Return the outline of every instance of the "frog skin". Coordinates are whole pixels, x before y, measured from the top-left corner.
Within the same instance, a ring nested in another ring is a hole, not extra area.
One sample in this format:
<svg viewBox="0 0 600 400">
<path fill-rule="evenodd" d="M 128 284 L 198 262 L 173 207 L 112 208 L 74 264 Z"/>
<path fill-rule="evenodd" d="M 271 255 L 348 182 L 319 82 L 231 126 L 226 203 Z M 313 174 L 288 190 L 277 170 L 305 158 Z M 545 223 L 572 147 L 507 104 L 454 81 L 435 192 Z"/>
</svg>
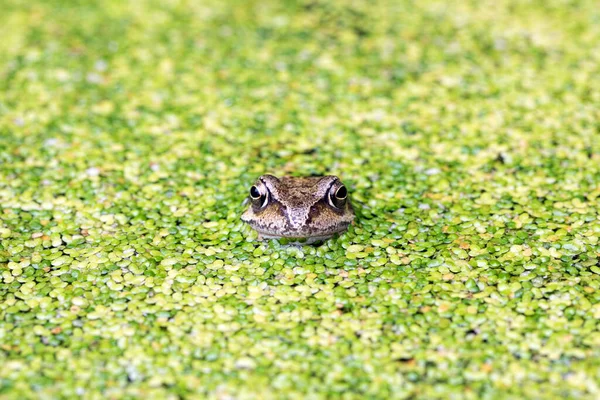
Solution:
<svg viewBox="0 0 600 400">
<path fill-rule="evenodd" d="M 354 219 L 354 212 L 349 200 L 347 189 L 337 176 L 298 177 L 286 177 L 278 178 L 269 174 L 260 176 L 250 189 L 247 201 L 250 205 L 240 218 L 258 232 L 260 239 L 283 238 L 308 239 L 309 243 L 327 239 L 338 233 L 344 232 Z"/>
</svg>

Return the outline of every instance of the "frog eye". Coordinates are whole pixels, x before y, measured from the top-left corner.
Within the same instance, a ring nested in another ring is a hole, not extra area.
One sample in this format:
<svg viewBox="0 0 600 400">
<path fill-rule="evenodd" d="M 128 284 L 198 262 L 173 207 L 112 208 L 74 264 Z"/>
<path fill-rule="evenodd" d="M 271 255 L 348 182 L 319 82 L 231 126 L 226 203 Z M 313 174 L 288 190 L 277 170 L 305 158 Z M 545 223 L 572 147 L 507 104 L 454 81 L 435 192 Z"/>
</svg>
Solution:
<svg viewBox="0 0 600 400">
<path fill-rule="evenodd" d="M 347 189 L 343 184 L 338 187 L 333 186 L 330 190 L 329 195 L 329 202 L 332 207 L 340 209 L 344 207 L 347 197 Z"/>
<path fill-rule="evenodd" d="M 260 198 L 261 196 L 260 192 L 257 187 L 253 185 L 250 190 L 250 197 L 254 200 L 256 200 Z"/>
<path fill-rule="evenodd" d="M 347 190 L 345 186 L 343 185 L 337 189 L 335 193 L 335 197 L 340 200 L 345 200 L 347 196 Z"/>
<path fill-rule="evenodd" d="M 268 193 L 265 187 L 261 185 L 257 186 L 258 185 L 254 185 L 250 187 L 249 195 L 253 203 L 261 208 L 263 208 L 267 205 L 268 201 Z"/>
</svg>

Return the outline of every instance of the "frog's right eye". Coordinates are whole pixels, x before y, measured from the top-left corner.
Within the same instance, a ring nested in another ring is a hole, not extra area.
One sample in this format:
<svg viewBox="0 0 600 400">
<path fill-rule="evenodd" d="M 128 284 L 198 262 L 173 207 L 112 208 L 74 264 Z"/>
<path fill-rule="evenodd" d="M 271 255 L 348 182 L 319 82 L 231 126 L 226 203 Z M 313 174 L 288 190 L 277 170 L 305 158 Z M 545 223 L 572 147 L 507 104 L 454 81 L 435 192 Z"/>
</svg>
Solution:
<svg viewBox="0 0 600 400">
<path fill-rule="evenodd" d="M 254 200 L 256 200 L 260 198 L 261 194 L 257 187 L 253 185 L 250 190 L 250 197 Z"/>
<path fill-rule="evenodd" d="M 263 185 L 253 185 L 250 189 L 249 194 L 253 204 L 258 207 L 263 208 L 267 205 L 268 201 L 268 193 L 266 189 Z"/>
</svg>

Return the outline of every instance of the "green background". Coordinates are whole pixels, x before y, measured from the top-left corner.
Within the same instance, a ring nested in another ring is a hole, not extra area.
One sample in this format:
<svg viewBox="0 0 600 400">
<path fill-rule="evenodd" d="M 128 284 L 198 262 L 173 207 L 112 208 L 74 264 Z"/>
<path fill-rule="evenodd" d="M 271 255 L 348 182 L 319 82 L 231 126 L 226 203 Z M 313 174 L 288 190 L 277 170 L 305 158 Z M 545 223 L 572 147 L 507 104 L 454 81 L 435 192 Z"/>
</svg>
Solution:
<svg viewBox="0 0 600 400">
<path fill-rule="evenodd" d="M 347 1 L 2 1 L 0 22 L 0 398 L 212 398 L 220 399 L 281 398 L 598 398 L 600 394 L 600 225 L 598 206 L 600 195 L 600 8 L 597 1 Z M 348 186 L 358 217 L 347 233 L 318 246 L 295 246 L 275 241 L 262 242 L 240 221 L 241 203 L 254 179 L 265 171 L 278 175 L 338 174 Z"/>
</svg>

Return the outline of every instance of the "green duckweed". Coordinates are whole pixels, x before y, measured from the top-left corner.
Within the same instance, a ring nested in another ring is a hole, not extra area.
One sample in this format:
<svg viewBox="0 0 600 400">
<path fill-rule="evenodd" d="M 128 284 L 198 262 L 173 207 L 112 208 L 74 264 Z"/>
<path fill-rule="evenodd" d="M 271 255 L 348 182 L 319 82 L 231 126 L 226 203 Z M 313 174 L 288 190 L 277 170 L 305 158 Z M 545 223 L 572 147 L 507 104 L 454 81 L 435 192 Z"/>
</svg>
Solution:
<svg viewBox="0 0 600 400">
<path fill-rule="evenodd" d="M 600 394 L 600 125 L 600 9 L 596 1 L 336 1 L 316 0 L 256 1 L 6 1 L 2 2 L 0 61 L 0 398 L 212 398 L 216 399 L 427 398 L 598 398 Z M 243 199 L 255 178 L 265 172 L 281 175 L 337 174 L 347 183 L 358 218 L 348 232 L 317 246 L 257 240 L 257 234 L 240 221 Z"/>
</svg>

